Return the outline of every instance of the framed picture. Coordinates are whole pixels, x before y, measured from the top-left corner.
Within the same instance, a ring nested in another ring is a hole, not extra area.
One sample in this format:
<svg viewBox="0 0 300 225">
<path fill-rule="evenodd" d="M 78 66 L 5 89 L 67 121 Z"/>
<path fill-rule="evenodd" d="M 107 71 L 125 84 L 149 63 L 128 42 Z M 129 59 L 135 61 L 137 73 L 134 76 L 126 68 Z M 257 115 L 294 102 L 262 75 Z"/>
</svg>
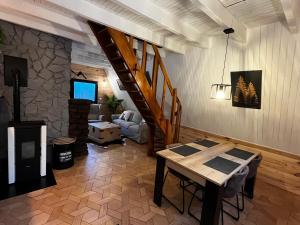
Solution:
<svg viewBox="0 0 300 225">
<path fill-rule="evenodd" d="M 261 70 L 258 70 L 254 71 L 243 71 L 231 72 L 232 97 L 232 106 L 237 107 L 251 108 L 256 109 L 260 109 L 261 107 L 261 100 L 262 78 L 262 72 Z"/>
<path fill-rule="evenodd" d="M 120 79 L 115 80 L 117 81 L 119 88 L 119 89 L 123 91 L 124 90 L 125 91 L 126 90 L 123 84 Z"/>
</svg>

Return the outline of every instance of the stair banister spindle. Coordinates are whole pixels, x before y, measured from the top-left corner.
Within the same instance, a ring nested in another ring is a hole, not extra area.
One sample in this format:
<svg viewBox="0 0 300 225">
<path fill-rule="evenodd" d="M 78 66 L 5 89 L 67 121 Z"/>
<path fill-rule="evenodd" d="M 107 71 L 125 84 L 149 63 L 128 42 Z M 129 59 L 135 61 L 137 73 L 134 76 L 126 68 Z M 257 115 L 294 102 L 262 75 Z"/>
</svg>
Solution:
<svg viewBox="0 0 300 225">
<path fill-rule="evenodd" d="M 147 55 L 147 42 L 145 41 L 143 41 L 143 45 L 142 60 L 142 64 L 141 69 L 142 67 L 142 72 L 145 73 L 146 71 Z"/>
<path fill-rule="evenodd" d="M 172 126 L 174 124 L 175 116 L 176 109 L 177 103 L 177 89 L 175 88 L 174 87 L 172 96 L 172 101 L 171 116 L 171 122 Z"/>
<path fill-rule="evenodd" d="M 166 77 L 164 76 L 163 90 L 161 104 L 161 109 L 163 113 L 164 111 L 165 100 L 166 92 L 166 85 L 167 87 Z"/>
<path fill-rule="evenodd" d="M 156 98 L 157 85 L 158 73 L 158 69 L 159 65 L 158 56 L 155 54 L 153 65 L 152 81 L 152 92 L 154 97 Z"/>
<path fill-rule="evenodd" d="M 156 46 L 152 44 L 154 52 L 155 52 L 155 55 L 157 55 L 159 62 L 160 67 L 163 75 L 166 79 L 168 87 L 170 91 L 171 94 L 173 92 L 173 88 L 169 79 L 167 71 L 161 58 L 158 50 L 157 46 Z"/>
<path fill-rule="evenodd" d="M 133 40 L 134 40 L 133 36 L 130 36 L 129 39 L 129 44 L 131 48 L 132 50 L 133 48 Z"/>
</svg>

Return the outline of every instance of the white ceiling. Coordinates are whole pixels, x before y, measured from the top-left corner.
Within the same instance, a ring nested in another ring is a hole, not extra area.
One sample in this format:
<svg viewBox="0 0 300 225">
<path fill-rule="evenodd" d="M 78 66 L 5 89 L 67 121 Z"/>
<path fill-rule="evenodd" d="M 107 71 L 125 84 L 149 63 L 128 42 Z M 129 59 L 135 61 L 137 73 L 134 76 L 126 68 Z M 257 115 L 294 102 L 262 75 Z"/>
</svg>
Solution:
<svg viewBox="0 0 300 225">
<path fill-rule="evenodd" d="M 284 20 L 284 13 L 281 4 L 280 0 L 248 0 L 240 2 L 242 0 L 220 0 L 221 3 L 236 17 L 243 23 L 248 27 L 254 27 L 263 24 L 271 23 L 280 20 Z"/>
<path fill-rule="evenodd" d="M 161 46 L 176 52 L 184 53 L 186 46 L 191 44 L 203 47 L 209 47 L 209 40 L 212 36 L 221 35 L 224 28 L 231 27 L 235 29 L 235 38 L 242 42 L 246 42 L 246 37 L 247 29 L 253 27 L 277 21 L 281 21 L 296 32 L 298 15 L 293 9 L 294 5 L 289 3 L 300 0 L 185 0 L 96 0 L 0 0 L 0 19 L 31 27 L 66 37 L 90 45 L 95 45 L 96 41 L 91 31 L 86 23 L 88 19 L 117 29 Z"/>
</svg>

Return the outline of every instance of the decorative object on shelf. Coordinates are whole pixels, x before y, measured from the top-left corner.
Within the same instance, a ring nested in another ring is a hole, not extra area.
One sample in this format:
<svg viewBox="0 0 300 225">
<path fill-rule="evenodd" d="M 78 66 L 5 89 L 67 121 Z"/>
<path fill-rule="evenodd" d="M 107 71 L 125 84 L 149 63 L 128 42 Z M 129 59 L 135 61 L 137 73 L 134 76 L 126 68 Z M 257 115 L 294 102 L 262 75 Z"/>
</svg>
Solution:
<svg viewBox="0 0 300 225">
<path fill-rule="evenodd" d="M 82 72 L 80 71 L 77 73 L 72 70 L 70 71 L 78 77 L 82 76 L 83 78 L 87 80 L 87 76 Z"/>
<path fill-rule="evenodd" d="M 110 96 L 106 95 L 105 98 L 106 96 L 107 101 L 106 101 L 110 110 L 111 110 L 112 114 L 115 114 L 117 110 L 117 109 L 121 104 L 123 101 L 123 99 L 117 99 L 114 95 Z"/>
<path fill-rule="evenodd" d="M 123 84 L 120 79 L 118 79 L 116 80 L 120 90 L 125 91 L 126 90 Z"/>
<path fill-rule="evenodd" d="M 223 82 L 225 70 L 227 55 L 228 46 L 229 40 L 229 35 L 232 33 L 234 33 L 234 29 L 230 28 L 229 28 L 222 31 L 227 35 L 226 48 L 224 60 L 224 64 L 223 68 L 222 77 L 221 83 L 213 84 L 211 86 L 211 98 L 214 99 L 221 99 L 230 100 L 231 98 L 231 85 L 229 84 L 224 84 Z"/>
<path fill-rule="evenodd" d="M 232 106 L 239 107 L 259 109 L 261 108 L 261 99 L 262 77 L 262 70 L 258 70 L 256 71 L 243 71 L 231 72 L 232 95 Z"/>
</svg>

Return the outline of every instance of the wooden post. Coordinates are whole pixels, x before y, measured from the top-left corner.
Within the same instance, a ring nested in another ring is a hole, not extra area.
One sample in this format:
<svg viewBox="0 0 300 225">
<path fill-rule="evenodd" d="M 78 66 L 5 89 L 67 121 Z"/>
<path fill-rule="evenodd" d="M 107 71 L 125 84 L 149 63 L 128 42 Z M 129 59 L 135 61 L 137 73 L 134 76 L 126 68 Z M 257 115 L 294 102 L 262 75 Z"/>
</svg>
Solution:
<svg viewBox="0 0 300 225">
<path fill-rule="evenodd" d="M 155 154 L 154 147 L 155 131 L 155 126 L 149 126 L 149 133 L 148 148 L 148 156 L 154 156 Z"/>
</svg>

